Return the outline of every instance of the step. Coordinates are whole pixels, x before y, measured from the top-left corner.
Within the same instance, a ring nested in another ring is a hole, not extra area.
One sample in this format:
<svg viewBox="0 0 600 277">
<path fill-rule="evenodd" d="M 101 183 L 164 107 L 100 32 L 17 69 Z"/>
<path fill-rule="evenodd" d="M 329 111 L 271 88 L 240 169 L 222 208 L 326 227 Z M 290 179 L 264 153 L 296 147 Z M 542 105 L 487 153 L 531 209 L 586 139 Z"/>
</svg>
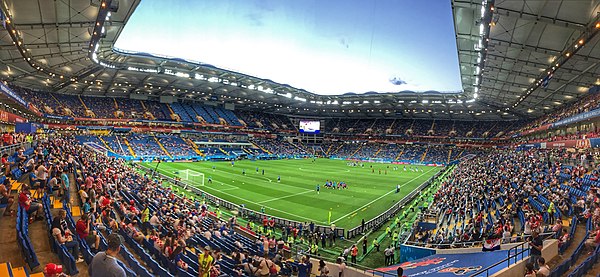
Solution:
<svg viewBox="0 0 600 277">
<path fill-rule="evenodd" d="M 73 217 L 80 217 L 81 215 L 81 210 L 79 206 L 72 206 L 71 211 Z"/>
<path fill-rule="evenodd" d="M 12 269 L 13 277 L 27 277 L 28 275 L 24 268 L 25 267 L 17 267 L 19 268 L 14 268 Z"/>
<path fill-rule="evenodd" d="M 0 266 L 0 277 L 10 277 L 9 264 L 7 263 L 1 263 Z"/>
</svg>

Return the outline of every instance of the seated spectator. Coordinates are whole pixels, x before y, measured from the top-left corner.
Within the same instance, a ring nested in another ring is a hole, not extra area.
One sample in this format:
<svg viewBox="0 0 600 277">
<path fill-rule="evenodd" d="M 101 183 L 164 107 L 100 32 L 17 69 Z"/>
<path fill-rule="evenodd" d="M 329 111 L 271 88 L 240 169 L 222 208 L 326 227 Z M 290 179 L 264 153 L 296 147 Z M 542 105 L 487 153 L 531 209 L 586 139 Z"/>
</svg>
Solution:
<svg viewBox="0 0 600 277">
<path fill-rule="evenodd" d="M 10 190 L 11 190 L 10 186 L 10 182 L 9 179 L 5 179 L 5 182 L 2 184 L 0 184 L 0 208 L 5 208 L 4 216 L 5 215 L 10 215 L 14 212 L 11 208 L 13 203 L 14 203 L 14 197 L 9 194 Z M 7 184 L 8 182 L 8 186 L 7 188 Z"/>
<path fill-rule="evenodd" d="M 600 227 L 596 227 L 598 228 L 593 232 L 591 233 L 589 237 L 586 241 L 585 243 L 585 247 L 590 253 L 591 254 L 593 250 L 597 248 L 600 244 Z"/>
<path fill-rule="evenodd" d="M 56 240 L 57 243 L 60 244 L 65 245 L 67 249 L 71 252 L 72 256 L 75 258 L 77 263 L 83 262 L 83 259 L 79 255 L 79 246 L 75 238 L 74 239 L 71 232 L 68 228 L 66 220 L 66 210 L 60 210 L 58 214 L 54 219 L 52 223 L 52 234 Z"/>
<path fill-rule="evenodd" d="M 25 183 L 22 187 L 21 193 L 19 195 L 19 205 L 24 209 L 25 209 L 29 217 L 29 221 L 32 222 L 34 218 L 39 220 L 43 219 L 42 214 L 41 216 L 42 210 L 43 208 L 41 204 L 34 201 L 32 201 L 30 193 L 29 188 Z M 35 215 L 36 217 L 33 216 Z"/>
<path fill-rule="evenodd" d="M 90 226 L 91 222 L 89 221 L 88 216 L 87 214 L 83 214 L 76 224 L 76 231 L 80 239 L 84 239 L 91 249 L 96 250 L 96 252 L 99 248 L 100 238 L 95 231 L 90 232 Z"/>
<path fill-rule="evenodd" d="M 536 272 L 535 272 L 533 263 L 529 262 L 526 264 L 525 275 L 523 276 L 528 277 L 537 277 Z"/>
<path fill-rule="evenodd" d="M 549 266 L 545 264 L 545 260 L 542 256 L 538 261 L 540 267 L 536 274 L 537 277 L 548 277 L 550 274 L 550 270 Z"/>
</svg>

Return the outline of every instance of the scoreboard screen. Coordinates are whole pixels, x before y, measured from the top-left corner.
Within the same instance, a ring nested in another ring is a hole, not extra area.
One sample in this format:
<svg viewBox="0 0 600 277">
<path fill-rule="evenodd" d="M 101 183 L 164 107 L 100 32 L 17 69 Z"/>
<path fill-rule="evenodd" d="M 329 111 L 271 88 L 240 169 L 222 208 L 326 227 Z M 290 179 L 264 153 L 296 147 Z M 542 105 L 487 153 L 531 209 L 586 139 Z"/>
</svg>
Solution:
<svg viewBox="0 0 600 277">
<path fill-rule="evenodd" d="M 315 134 L 320 133 L 320 121 L 308 120 L 301 120 L 299 124 L 299 129 L 301 133 L 313 133 Z"/>
</svg>

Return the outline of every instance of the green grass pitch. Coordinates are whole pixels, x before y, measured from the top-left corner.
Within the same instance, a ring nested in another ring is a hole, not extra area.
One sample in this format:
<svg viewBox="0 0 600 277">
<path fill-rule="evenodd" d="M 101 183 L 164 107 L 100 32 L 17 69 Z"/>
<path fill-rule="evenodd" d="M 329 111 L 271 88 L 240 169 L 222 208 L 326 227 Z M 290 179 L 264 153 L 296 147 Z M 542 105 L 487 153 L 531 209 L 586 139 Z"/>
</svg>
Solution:
<svg viewBox="0 0 600 277">
<path fill-rule="evenodd" d="M 200 189 L 225 200 L 238 204 L 245 204 L 247 208 L 257 211 L 264 207 L 267 214 L 291 220 L 313 222 L 324 225 L 328 224 L 328 212 L 331 208 L 331 220 L 336 226 L 348 229 L 358 226 L 363 218 L 367 221 L 386 210 L 441 169 L 440 167 L 416 166 L 406 166 L 407 170 L 403 171 L 404 165 L 397 165 L 399 170 L 393 171 L 393 164 L 364 163 L 364 168 L 348 166 L 347 161 L 323 159 L 301 159 L 303 160 L 236 161 L 233 167 L 230 162 L 177 162 L 160 164 L 158 170 L 165 175 L 183 177 L 180 171 L 189 169 L 206 174 L 204 184 Z M 347 190 L 328 189 L 323 186 L 327 179 L 337 182 L 344 181 L 349 185 Z M 423 172 L 410 172 L 410 167 L 422 168 Z M 156 163 L 145 163 L 144 165 L 153 169 Z M 397 184 L 401 185 L 400 193 L 395 193 Z M 315 192 L 317 184 L 321 186 L 320 193 Z M 208 177 L 212 177 L 212 184 L 208 183 Z M 281 175 L 281 182 L 276 181 Z M 245 169 L 246 175 L 242 174 Z"/>
</svg>

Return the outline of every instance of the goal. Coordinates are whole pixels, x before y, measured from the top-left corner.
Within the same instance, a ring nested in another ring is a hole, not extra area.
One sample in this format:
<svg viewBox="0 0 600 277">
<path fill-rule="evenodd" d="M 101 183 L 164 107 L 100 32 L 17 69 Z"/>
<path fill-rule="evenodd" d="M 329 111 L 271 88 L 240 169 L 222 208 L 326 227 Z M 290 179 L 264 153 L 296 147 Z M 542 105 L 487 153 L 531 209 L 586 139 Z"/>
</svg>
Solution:
<svg viewBox="0 0 600 277">
<path fill-rule="evenodd" d="M 179 175 L 184 183 L 195 186 L 204 186 L 204 182 L 205 176 L 203 173 L 188 169 L 180 171 Z"/>
</svg>

